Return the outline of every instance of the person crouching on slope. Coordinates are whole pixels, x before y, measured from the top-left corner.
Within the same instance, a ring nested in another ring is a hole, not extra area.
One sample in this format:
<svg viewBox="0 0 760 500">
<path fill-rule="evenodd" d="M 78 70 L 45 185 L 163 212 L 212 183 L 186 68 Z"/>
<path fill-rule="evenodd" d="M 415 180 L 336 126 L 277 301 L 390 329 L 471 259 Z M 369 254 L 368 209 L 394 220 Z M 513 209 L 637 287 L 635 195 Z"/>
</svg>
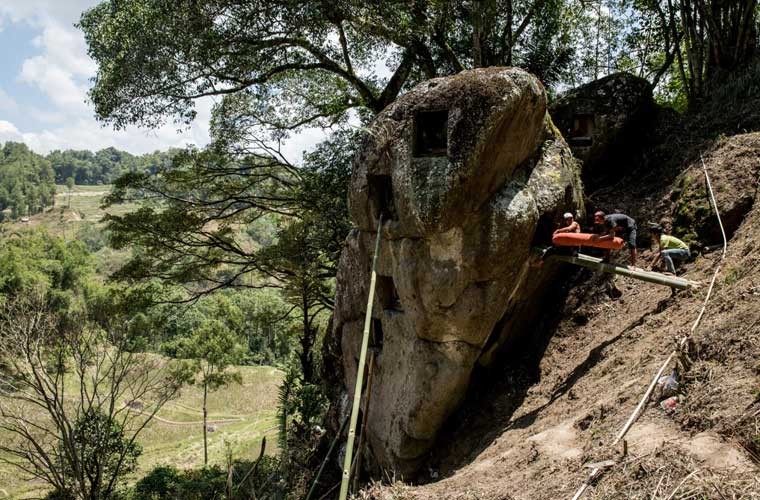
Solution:
<svg viewBox="0 0 760 500">
<path fill-rule="evenodd" d="M 650 269 L 654 269 L 660 259 L 664 262 L 667 271 L 675 275 L 676 273 L 674 260 L 681 262 L 687 260 L 690 256 L 690 251 L 688 245 L 676 237 L 664 234 L 662 226 L 658 225 L 653 225 L 650 230 L 652 241 L 656 242 L 658 247 L 657 252 L 650 265 Z"/>
<path fill-rule="evenodd" d="M 591 241 L 603 241 L 612 240 L 618 233 L 622 233 L 621 236 L 627 243 L 630 250 L 631 266 L 635 266 L 637 257 L 636 240 L 637 232 L 637 228 L 635 220 L 627 215 L 618 213 L 607 215 L 601 211 L 597 211 L 594 215 L 594 223 L 602 226 L 609 233 L 605 235 L 594 235 Z M 609 262 L 609 250 L 608 249 L 602 262 Z"/>
</svg>

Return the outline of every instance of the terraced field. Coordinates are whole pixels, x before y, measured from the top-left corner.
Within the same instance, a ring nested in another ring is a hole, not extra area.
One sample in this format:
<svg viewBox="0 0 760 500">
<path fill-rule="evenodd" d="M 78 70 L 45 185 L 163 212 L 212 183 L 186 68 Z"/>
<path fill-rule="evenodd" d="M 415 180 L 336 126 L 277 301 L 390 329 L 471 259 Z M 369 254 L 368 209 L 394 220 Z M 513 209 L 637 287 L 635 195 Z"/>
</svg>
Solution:
<svg viewBox="0 0 760 500">
<path fill-rule="evenodd" d="M 124 204 L 112 206 L 107 209 L 100 208 L 104 197 L 110 193 L 112 189 L 112 185 L 78 186 L 74 186 L 70 195 L 66 186 L 62 185 L 56 185 L 56 207 L 64 207 L 69 208 L 69 197 L 71 210 L 76 213 L 80 220 L 95 222 L 99 221 L 106 212 L 113 215 L 121 215 L 136 208 L 136 204 Z"/>
<path fill-rule="evenodd" d="M 277 388 L 282 378 L 282 372 L 275 368 L 243 366 L 237 368 L 242 374 L 243 382 L 209 394 L 209 425 L 215 430 L 208 434 L 210 464 L 224 465 L 227 446 L 231 449 L 235 458 L 253 458 L 258 454 L 262 438 L 267 436 L 267 453 L 276 453 L 277 424 L 276 419 Z M 138 477 L 159 464 L 173 465 L 180 468 L 201 467 L 203 459 L 201 392 L 196 386 L 183 389 L 179 398 L 169 403 L 159 412 L 158 416 L 143 432 L 139 440 L 145 450 L 139 460 Z M 26 481 L 16 470 L 5 464 L 0 464 L 0 498 L 15 498 L 22 499 L 40 497 L 44 486 L 37 481 Z M 0 439 L 6 438 L 0 433 Z"/>
</svg>

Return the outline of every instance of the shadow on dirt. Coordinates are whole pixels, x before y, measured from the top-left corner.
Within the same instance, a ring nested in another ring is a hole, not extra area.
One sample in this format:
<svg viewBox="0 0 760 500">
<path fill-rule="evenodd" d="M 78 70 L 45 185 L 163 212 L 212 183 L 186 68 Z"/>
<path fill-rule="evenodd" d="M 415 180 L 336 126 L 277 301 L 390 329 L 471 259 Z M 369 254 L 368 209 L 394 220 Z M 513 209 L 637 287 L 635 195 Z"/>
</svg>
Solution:
<svg viewBox="0 0 760 500">
<path fill-rule="evenodd" d="M 524 339 L 501 356 L 493 368 L 475 371 L 466 400 L 441 431 L 439 441 L 430 453 L 426 466 L 422 468 L 418 483 L 431 482 L 444 477 L 470 463 L 509 429 L 518 429 L 530 427 L 542 412 L 567 393 L 592 369 L 605 357 L 605 351 L 623 338 L 631 331 L 644 323 L 650 315 L 659 313 L 668 304 L 668 298 L 655 308 L 629 324 L 613 337 L 607 339 L 592 348 L 585 359 L 571 370 L 554 388 L 545 403 L 516 418 L 514 414 L 523 403 L 531 388 L 540 381 L 539 365 L 552 337 L 557 333 L 559 323 L 570 292 L 580 286 L 587 289 L 583 292 L 590 295 L 596 287 L 605 286 L 610 279 L 607 275 L 591 275 L 588 271 L 580 270 L 568 274 L 567 279 L 558 281 L 568 284 L 559 288 L 544 302 L 555 306 L 547 310 L 536 327 L 534 335 Z"/>
</svg>

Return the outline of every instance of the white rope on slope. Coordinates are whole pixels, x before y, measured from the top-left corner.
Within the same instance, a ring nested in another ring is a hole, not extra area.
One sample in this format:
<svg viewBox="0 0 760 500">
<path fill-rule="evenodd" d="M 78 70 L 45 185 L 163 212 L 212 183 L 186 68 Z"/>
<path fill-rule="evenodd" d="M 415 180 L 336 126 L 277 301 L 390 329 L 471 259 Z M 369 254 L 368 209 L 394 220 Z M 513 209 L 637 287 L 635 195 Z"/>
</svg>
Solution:
<svg viewBox="0 0 760 500">
<path fill-rule="evenodd" d="M 704 315 L 708 303 L 711 297 L 715 282 L 720 271 L 726 255 L 727 247 L 727 239 L 713 191 L 707 169 L 701 154 L 700 158 L 710 196 L 711 203 L 714 209 L 720 227 L 723 240 L 723 248 L 720 259 L 717 264 L 701 309 L 688 334 L 682 338 L 679 342 L 678 348 L 672 351 L 652 380 L 644 395 L 623 427 L 616 437 L 612 444 L 613 447 L 625 436 L 642 412 L 654 389 L 659 379 L 674 357 L 678 354 L 678 350 L 683 347 L 699 325 Z M 575 493 L 572 500 L 579 500 L 593 479 L 602 473 L 604 469 L 594 468 L 589 476 Z"/>
</svg>

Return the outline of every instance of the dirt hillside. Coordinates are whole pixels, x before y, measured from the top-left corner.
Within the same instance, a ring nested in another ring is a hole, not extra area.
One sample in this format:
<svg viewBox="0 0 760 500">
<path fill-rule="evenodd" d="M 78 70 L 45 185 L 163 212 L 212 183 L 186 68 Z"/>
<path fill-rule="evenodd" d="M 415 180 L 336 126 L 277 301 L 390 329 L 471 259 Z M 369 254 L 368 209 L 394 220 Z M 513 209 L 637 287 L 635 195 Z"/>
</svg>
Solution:
<svg viewBox="0 0 760 500">
<path fill-rule="evenodd" d="M 720 139 L 691 151 L 691 159 L 677 160 L 677 151 L 656 170 L 636 172 L 616 185 L 590 195 L 592 208 L 618 209 L 637 218 L 640 228 L 648 221 L 695 223 L 697 216 L 677 218 L 691 192 L 685 179 L 702 179 L 698 150 L 703 153 L 720 205 L 734 207 L 739 197 L 743 205 L 733 220 L 727 252 L 703 321 L 693 336 L 679 376 L 679 403 L 674 412 L 661 409 L 657 392 L 627 436 L 627 455 L 609 446 L 645 392 L 649 382 L 682 336 L 688 332 L 704 302 L 708 283 L 721 256 L 721 248 L 702 251 L 678 273 L 706 285 L 696 291 L 672 293 L 668 288 L 624 278 L 573 270 L 557 289 L 556 306 L 547 303 L 547 318 L 520 357 L 507 358 L 500 369 L 481 374 L 463 409 L 453 418 L 429 460 L 427 484 L 411 486 L 399 481 L 367 488 L 359 497 L 383 499 L 522 499 L 571 498 L 591 470 L 583 465 L 611 458 L 619 463 L 587 490 L 583 498 L 760 498 L 760 255 L 760 204 L 755 203 L 760 169 L 760 132 Z M 675 234 L 691 233 L 692 243 L 700 247 L 717 244 L 709 223 L 700 228 L 672 227 Z M 654 254 L 645 251 L 640 257 L 648 261 Z"/>
</svg>

